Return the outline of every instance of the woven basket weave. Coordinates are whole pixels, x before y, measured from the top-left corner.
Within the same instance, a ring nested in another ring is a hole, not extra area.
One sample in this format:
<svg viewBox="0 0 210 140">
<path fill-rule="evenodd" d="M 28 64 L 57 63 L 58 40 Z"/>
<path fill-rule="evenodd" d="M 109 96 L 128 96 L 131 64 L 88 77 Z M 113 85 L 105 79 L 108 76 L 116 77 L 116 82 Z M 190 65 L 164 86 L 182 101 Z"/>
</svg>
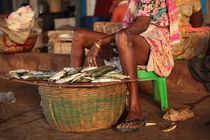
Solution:
<svg viewBox="0 0 210 140">
<path fill-rule="evenodd" d="M 52 127 L 64 132 L 81 132 L 90 131 L 109 128 L 117 123 L 118 120 L 122 114 L 124 110 L 126 97 L 127 86 L 123 83 L 117 84 L 97 87 L 87 88 L 65 88 L 51 87 L 39 86 L 39 93 L 41 97 L 43 105 L 43 112 L 48 122 Z"/>
<path fill-rule="evenodd" d="M 114 33 L 122 29 L 123 27 L 121 22 L 95 22 L 94 25 L 94 31 L 96 31 L 110 34 Z"/>
<path fill-rule="evenodd" d="M 10 40 L 7 35 L 1 35 L 0 38 L 0 53 L 9 54 L 14 53 L 18 53 L 28 51 L 30 51 L 33 47 L 36 42 L 37 36 L 32 36 L 28 38 L 24 44 L 18 44 Z"/>
</svg>

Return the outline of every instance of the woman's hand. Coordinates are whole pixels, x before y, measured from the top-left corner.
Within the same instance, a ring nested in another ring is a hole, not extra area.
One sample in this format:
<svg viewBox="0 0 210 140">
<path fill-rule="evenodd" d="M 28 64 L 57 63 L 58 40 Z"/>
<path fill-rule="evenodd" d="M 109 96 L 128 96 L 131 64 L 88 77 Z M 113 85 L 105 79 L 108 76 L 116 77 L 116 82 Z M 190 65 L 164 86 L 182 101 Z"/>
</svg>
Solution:
<svg viewBox="0 0 210 140">
<path fill-rule="evenodd" d="M 88 59 L 87 57 L 88 62 L 88 66 L 91 67 L 97 66 L 96 57 L 101 48 L 101 45 L 100 44 L 96 42 L 91 48 L 88 53 L 87 55 Z"/>
</svg>

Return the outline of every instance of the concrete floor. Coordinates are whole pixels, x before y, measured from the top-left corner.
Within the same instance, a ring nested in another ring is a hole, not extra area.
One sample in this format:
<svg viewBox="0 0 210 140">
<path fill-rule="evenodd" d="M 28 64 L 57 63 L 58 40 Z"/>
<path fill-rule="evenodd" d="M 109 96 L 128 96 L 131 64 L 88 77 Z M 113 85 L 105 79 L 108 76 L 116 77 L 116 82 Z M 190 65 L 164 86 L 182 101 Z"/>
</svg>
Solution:
<svg viewBox="0 0 210 140">
<path fill-rule="evenodd" d="M 191 119 L 181 122 L 177 122 L 177 128 L 171 132 L 165 133 L 160 131 L 171 123 L 162 119 L 159 104 L 153 101 L 150 93 L 141 92 L 140 100 L 143 110 L 144 114 L 149 122 L 156 122 L 158 126 L 141 127 L 138 131 L 125 133 L 116 131 L 113 128 L 91 132 L 75 133 L 68 133 L 60 132 L 50 127 L 46 121 L 42 113 L 42 110 L 40 106 L 40 97 L 36 86 L 19 83 L 2 79 L 0 79 L 0 92 L 14 91 L 17 101 L 12 104 L 0 104 L 0 140 L 61 140 L 74 139 L 83 140 L 81 139 L 90 140 L 106 140 L 110 139 L 115 140 L 121 139 L 122 140 L 141 140 L 175 140 L 179 139 L 184 140 L 210 140 L 210 113 L 209 109 L 210 103 L 210 94 L 204 93 L 183 93 L 168 93 L 168 97 L 169 107 L 178 108 L 191 107 L 195 113 L 195 117 Z"/>
<path fill-rule="evenodd" d="M 183 61 L 176 61 L 174 70 L 173 70 L 171 75 L 167 78 L 168 98 L 169 108 L 180 108 L 191 107 L 196 117 L 185 121 L 177 122 L 177 128 L 171 132 L 165 133 L 160 130 L 169 126 L 170 122 L 162 119 L 161 114 L 160 105 L 152 100 L 151 82 L 141 82 L 139 86 L 141 90 L 139 99 L 142 106 L 143 112 L 148 122 L 156 122 L 158 126 L 142 127 L 137 131 L 124 133 L 116 131 L 112 128 L 92 132 L 76 133 L 64 133 L 50 127 L 43 114 L 40 105 L 41 100 L 36 86 L 24 84 L 12 81 L 6 80 L 0 78 L 0 93 L 4 92 L 13 91 L 15 94 L 16 102 L 12 104 L 4 104 L 0 103 L 0 140 L 65 140 L 69 139 L 78 140 L 120 140 L 170 140 L 168 139 L 175 140 L 179 139 L 184 140 L 210 140 L 210 94 L 207 93 L 202 83 L 195 81 L 191 76 L 187 67 L 187 62 Z M 69 65 L 69 56 L 46 54 L 41 54 L 25 53 L 27 54 L 0 55 L 0 65 L 1 67 L 0 72 L 6 72 L 10 70 L 21 68 L 30 69 L 50 69 L 57 70 Z"/>
</svg>

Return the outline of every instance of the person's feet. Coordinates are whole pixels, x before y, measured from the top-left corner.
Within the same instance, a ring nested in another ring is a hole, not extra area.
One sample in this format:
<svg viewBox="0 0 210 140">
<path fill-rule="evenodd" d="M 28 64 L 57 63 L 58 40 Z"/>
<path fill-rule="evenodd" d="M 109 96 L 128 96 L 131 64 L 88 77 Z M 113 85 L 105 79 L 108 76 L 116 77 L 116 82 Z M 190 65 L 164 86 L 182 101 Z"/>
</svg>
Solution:
<svg viewBox="0 0 210 140">
<path fill-rule="evenodd" d="M 117 130 L 122 131 L 134 131 L 136 130 L 141 126 L 145 124 L 145 119 L 143 117 L 141 112 L 131 112 L 133 111 L 129 112 L 127 118 L 124 120 L 126 121 L 124 121 L 116 127 Z"/>
</svg>

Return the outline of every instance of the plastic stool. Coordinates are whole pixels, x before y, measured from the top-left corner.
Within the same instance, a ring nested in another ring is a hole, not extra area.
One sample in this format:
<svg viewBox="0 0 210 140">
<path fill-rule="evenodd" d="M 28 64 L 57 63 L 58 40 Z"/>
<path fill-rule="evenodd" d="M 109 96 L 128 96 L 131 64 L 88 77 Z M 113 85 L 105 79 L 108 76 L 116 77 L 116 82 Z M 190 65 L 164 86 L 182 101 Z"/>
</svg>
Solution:
<svg viewBox="0 0 210 140">
<path fill-rule="evenodd" d="M 161 105 L 161 109 L 162 111 L 166 111 L 168 108 L 167 92 L 166 81 L 166 77 L 161 77 L 157 76 L 154 72 L 147 72 L 146 70 L 138 69 L 137 71 L 138 79 L 141 79 L 138 81 L 148 81 L 152 80 L 153 86 L 153 97 L 156 101 L 160 101 Z"/>
</svg>

